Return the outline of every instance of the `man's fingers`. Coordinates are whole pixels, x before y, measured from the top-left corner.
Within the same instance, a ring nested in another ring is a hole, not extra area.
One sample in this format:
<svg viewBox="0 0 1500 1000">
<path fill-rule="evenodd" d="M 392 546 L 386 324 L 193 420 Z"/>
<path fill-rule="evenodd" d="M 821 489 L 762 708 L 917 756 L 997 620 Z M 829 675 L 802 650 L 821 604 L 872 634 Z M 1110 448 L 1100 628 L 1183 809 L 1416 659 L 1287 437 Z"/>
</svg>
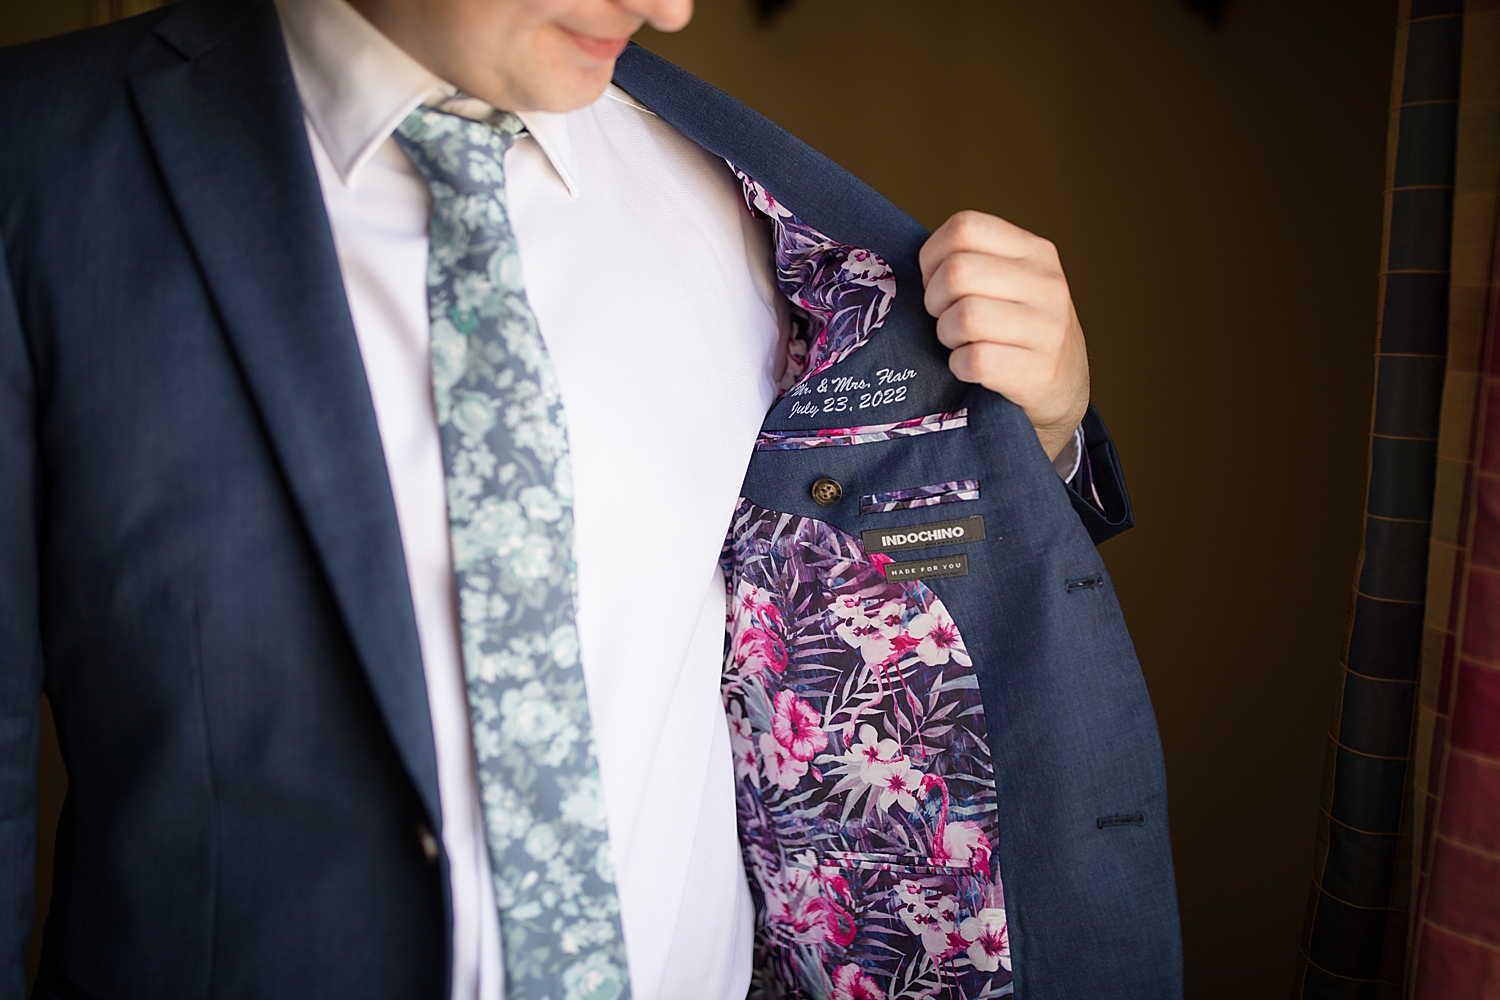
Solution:
<svg viewBox="0 0 1500 1000">
<path fill-rule="evenodd" d="M 924 282 L 930 282 L 933 274 L 944 261 L 954 253 L 971 252 L 1013 259 L 1033 258 L 1056 265 L 1057 259 L 1056 249 L 1050 242 L 998 217 L 971 210 L 956 213 L 937 229 L 920 250 L 919 259 Z"/>
<path fill-rule="evenodd" d="M 1034 425 L 1039 426 L 1069 422 L 1076 424 L 1087 404 L 1087 382 L 1076 392 L 1058 393 L 1059 358 L 1012 345 L 989 342 L 974 342 L 955 349 L 949 356 L 950 371 L 960 380 L 981 385 L 1001 394 L 1026 410 Z"/>
<path fill-rule="evenodd" d="M 949 219 L 922 247 L 920 258 L 924 282 L 924 306 L 937 320 L 937 336 L 950 349 L 949 364 L 956 377 L 1005 395 L 1024 410 L 1050 454 L 1070 435 L 1088 404 L 1088 374 L 1086 350 L 1056 249 L 1051 243 L 1001 219 L 975 212 L 962 212 Z"/>
<path fill-rule="evenodd" d="M 928 281 L 924 294 L 924 304 L 930 315 L 940 316 L 955 302 L 967 296 L 979 296 L 1063 311 L 1070 300 L 1067 282 L 1060 270 L 1052 270 L 1034 260 L 1004 258 L 977 252 L 964 251 L 952 254 L 939 265 Z"/>
<path fill-rule="evenodd" d="M 946 257 L 956 252 L 976 252 L 1017 259 L 1031 255 L 1037 248 L 1038 237 L 999 217 L 966 209 L 952 216 L 932 234 L 919 253 L 919 259 L 925 279 L 929 279 L 932 272 Z"/>
<path fill-rule="evenodd" d="M 1031 305 L 970 295 L 955 302 L 938 317 L 937 334 L 940 342 L 953 350 L 971 342 L 982 341 L 1033 351 L 1045 349 L 1056 337 L 1056 325 Z"/>
<path fill-rule="evenodd" d="M 1051 363 L 1037 352 L 1013 345 L 985 341 L 969 343 L 955 349 L 949 356 L 950 371 L 962 381 L 984 385 L 1024 407 L 1030 405 L 1039 389 L 1047 386 L 1052 368 Z"/>
</svg>

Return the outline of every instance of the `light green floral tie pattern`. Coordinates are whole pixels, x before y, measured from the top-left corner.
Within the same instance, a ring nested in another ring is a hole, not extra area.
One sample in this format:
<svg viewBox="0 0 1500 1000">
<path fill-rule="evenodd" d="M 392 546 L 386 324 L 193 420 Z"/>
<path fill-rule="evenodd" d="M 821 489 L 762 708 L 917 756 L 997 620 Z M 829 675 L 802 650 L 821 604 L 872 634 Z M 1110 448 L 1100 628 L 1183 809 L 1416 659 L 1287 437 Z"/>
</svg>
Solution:
<svg viewBox="0 0 1500 1000">
<path fill-rule="evenodd" d="M 432 378 L 445 467 L 452 552 L 460 604 L 462 649 L 483 808 L 501 926 L 508 1000 L 626 1000 L 630 991 L 599 776 L 575 628 L 576 578 L 569 451 L 559 387 L 522 284 L 521 265 L 507 207 L 502 157 L 525 127 L 514 114 L 501 111 L 482 123 L 424 106 L 403 120 L 394 137 L 423 174 L 433 194 L 428 275 Z"/>
</svg>

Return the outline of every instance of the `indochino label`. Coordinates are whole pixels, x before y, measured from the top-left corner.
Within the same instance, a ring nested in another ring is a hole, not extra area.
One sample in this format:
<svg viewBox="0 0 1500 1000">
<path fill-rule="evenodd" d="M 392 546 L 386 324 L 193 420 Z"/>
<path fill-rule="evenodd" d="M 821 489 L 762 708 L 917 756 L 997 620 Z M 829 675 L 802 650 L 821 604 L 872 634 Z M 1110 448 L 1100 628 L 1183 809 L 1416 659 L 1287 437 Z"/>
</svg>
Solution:
<svg viewBox="0 0 1500 1000">
<path fill-rule="evenodd" d="M 959 544 L 984 539 L 986 535 L 984 521 L 981 515 L 956 520 L 917 525 L 866 530 L 862 534 L 863 545 L 867 554 L 895 552 Z"/>
<path fill-rule="evenodd" d="M 959 554 L 925 560 L 889 563 L 884 566 L 884 573 L 887 581 L 894 583 L 905 582 L 910 580 L 960 576 L 968 575 L 967 555 Z"/>
</svg>

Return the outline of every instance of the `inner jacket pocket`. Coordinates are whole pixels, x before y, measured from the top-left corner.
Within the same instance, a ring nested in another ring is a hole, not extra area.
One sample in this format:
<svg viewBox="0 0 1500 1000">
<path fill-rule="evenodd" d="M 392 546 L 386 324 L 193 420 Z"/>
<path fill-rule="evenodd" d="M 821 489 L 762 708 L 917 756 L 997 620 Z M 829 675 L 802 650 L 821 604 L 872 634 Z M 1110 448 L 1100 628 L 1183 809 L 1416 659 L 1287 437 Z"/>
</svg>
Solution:
<svg viewBox="0 0 1500 1000">
<path fill-rule="evenodd" d="M 860 514 L 880 513 L 942 504 L 980 499 L 979 481 L 970 479 L 930 485 L 861 496 L 859 506 Z"/>
<path fill-rule="evenodd" d="M 950 859 L 880 853 L 830 851 L 823 854 L 820 866 L 826 869 L 841 868 L 913 874 L 965 877 L 978 874 L 972 865 L 966 861 L 956 863 Z"/>
<path fill-rule="evenodd" d="M 968 424 L 967 407 L 952 412 L 932 414 L 893 423 L 837 428 L 761 431 L 754 446 L 756 451 L 779 450 L 796 450 L 821 447 L 856 445 L 963 428 Z"/>
</svg>

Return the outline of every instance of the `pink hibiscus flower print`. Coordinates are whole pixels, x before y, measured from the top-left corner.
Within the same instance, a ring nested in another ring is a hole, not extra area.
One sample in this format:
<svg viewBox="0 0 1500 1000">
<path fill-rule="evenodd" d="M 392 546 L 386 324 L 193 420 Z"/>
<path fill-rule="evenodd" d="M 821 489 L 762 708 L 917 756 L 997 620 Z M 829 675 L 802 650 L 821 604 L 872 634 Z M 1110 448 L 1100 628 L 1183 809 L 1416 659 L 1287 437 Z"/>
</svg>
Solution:
<svg viewBox="0 0 1500 1000">
<path fill-rule="evenodd" d="M 866 974 L 855 964 L 849 963 L 834 971 L 832 1000 L 886 1000 L 884 992 L 880 989 L 875 980 Z"/>
<path fill-rule="evenodd" d="M 820 713 L 789 690 L 781 690 L 775 694 L 774 705 L 775 713 L 772 725 L 772 732 L 776 740 L 796 760 L 807 762 L 827 746 L 828 736 L 821 727 L 822 719 Z"/>
<path fill-rule="evenodd" d="M 967 956 L 976 969 L 987 972 L 994 972 L 1002 967 L 1009 971 L 1011 966 L 1005 909 L 985 908 L 962 922 L 959 929 L 960 936 L 968 943 Z"/>
<path fill-rule="evenodd" d="M 907 629 L 907 634 L 915 641 L 914 652 L 922 663 L 932 666 L 945 664 L 952 660 L 962 666 L 968 666 L 972 664 L 963 645 L 956 625 L 948 615 L 940 600 L 934 600 L 929 611 L 914 617 Z"/>
<path fill-rule="evenodd" d="M 768 781 L 786 790 L 794 789 L 809 769 L 808 763 L 792 756 L 789 750 L 777 741 L 772 734 L 762 733 L 759 740 L 763 761 L 764 776 Z"/>
</svg>

